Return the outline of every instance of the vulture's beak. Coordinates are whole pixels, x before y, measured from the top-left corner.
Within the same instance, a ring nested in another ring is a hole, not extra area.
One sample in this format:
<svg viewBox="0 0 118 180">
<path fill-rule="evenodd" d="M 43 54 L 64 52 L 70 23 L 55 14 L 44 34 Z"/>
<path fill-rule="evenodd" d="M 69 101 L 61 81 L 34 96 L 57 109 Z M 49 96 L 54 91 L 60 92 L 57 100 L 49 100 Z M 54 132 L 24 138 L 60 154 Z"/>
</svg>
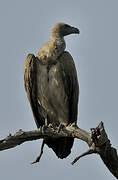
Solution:
<svg viewBox="0 0 118 180">
<path fill-rule="evenodd" d="M 72 27 L 72 33 L 76 34 L 80 34 L 80 30 L 78 28 Z"/>
</svg>

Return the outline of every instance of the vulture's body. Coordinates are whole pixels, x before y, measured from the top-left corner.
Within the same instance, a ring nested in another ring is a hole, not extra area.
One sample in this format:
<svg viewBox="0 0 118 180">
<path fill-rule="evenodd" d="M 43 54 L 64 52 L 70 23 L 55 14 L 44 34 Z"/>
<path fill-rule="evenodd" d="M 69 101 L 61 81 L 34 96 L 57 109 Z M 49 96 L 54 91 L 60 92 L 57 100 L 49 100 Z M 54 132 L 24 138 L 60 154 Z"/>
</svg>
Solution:
<svg viewBox="0 0 118 180">
<path fill-rule="evenodd" d="M 28 55 L 24 65 L 24 77 L 25 87 L 27 94 L 32 110 L 34 117 L 36 123 L 38 128 L 44 125 L 46 120 L 48 124 L 52 124 L 54 126 L 58 126 L 61 124 L 67 125 L 74 122 L 77 122 L 78 97 L 79 89 L 76 70 L 72 56 L 68 52 L 64 51 L 65 49 L 65 42 L 63 36 L 73 33 L 79 33 L 78 29 L 72 27 L 67 25 L 70 32 L 65 31 L 63 35 L 61 30 L 59 29 L 66 24 L 61 23 L 57 23 L 54 27 L 51 32 L 51 40 L 42 46 L 38 53 L 38 56 L 36 57 L 32 54 Z M 53 150 L 59 158 L 65 158 L 70 154 L 74 139 L 69 137 L 65 138 L 53 139 L 55 138 L 44 139 L 44 143 L 48 145 L 48 147 L 52 148 Z"/>
</svg>

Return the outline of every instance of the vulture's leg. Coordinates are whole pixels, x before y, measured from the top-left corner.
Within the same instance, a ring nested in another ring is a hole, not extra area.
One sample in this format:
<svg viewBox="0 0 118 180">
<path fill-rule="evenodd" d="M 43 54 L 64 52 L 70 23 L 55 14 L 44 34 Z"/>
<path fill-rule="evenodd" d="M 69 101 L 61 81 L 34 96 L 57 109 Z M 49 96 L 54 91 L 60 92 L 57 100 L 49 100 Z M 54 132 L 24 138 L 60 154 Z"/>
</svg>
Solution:
<svg viewBox="0 0 118 180">
<path fill-rule="evenodd" d="M 46 117 L 45 120 L 45 126 L 48 126 L 48 121 Z"/>
<path fill-rule="evenodd" d="M 41 146 L 41 148 L 40 155 L 36 158 L 37 159 L 30 164 L 34 164 L 38 162 L 39 162 L 43 154 L 43 150 L 45 142 L 44 143 L 44 139 Z"/>
</svg>

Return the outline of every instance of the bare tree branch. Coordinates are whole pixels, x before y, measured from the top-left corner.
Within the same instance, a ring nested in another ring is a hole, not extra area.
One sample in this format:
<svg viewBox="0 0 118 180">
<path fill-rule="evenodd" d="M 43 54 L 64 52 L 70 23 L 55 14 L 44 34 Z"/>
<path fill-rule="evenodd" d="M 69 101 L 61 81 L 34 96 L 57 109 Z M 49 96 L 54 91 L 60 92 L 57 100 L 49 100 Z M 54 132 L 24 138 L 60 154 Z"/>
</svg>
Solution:
<svg viewBox="0 0 118 180">
<path fill-rule="evenodd" d="M 90 133 L 82 129 L 81 129 L 73 124 L 66 127 L 64 127 L 60 129 L 58 127 L 46 126 L 40 127 L 39 129 L 31 131 L 27 131 L 27 132 L 20 130 L 13 135 L 9 135 L 4 139 L 0 140 L 0 151 L 16 147 L 16 146 L 21 144 L 25 142 L 39 139 L 50 138 L 69 137 L 73 137 L 82 140 L 88 144 L 89 148 L 86 152 L 76 158 L 72 163 L 73 164 L 78 161 L 81 157 L 94 153 L 95 153 L 99 154 L 101 158 L 107 167 L 114 176 L 118 179 L 118 157 L 117 152 L 115 148 L 111 147 L 110 141 L 105 131 L 103 123 L 102 122 L 95 128 L 91 128 L 91 132 Z M 38 159 L 35 161 L 38 162 Z"/>
</svg>

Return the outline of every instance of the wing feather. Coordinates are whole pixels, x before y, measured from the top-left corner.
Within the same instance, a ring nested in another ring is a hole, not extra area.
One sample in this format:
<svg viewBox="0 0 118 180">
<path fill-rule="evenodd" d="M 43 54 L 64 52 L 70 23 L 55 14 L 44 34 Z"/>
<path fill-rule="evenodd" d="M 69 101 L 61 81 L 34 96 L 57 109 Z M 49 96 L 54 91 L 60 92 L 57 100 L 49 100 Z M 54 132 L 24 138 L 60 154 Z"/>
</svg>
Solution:
<svg viewBox="0 0 118 180">
<path fill-rule="evenodd" d="M 24 81 L 25 91 L 26 89 L 28 99 L 30 103 L 31 107 L 34 117 L 37 127 L 39 127 L 43 125 L 45 121 L 45 120 L 43 116 L 44 110 L 42 106 L 38 103 L 38 96 L 37 79 L 37 59 L 33 54 L 29 54 L 26 59 L 24 65 Z"/>
<path fill-rule="evenodd" d="M 60 56 L 60 60 L 61 68 L 63 71 L 63 76 L 62 76 L 64 88 L 65 88 L 65 91 L 68 96 L 69 106 L 69 120 L 68 124 L 69 123 L 77 122 L 78 106 L 79 90 L 79 85 L 77 75 L 77 73 L 74 61 L 72 57 L 69 52 L 64 52 L 62 56 L 61 58 Z"/>
</svg>

